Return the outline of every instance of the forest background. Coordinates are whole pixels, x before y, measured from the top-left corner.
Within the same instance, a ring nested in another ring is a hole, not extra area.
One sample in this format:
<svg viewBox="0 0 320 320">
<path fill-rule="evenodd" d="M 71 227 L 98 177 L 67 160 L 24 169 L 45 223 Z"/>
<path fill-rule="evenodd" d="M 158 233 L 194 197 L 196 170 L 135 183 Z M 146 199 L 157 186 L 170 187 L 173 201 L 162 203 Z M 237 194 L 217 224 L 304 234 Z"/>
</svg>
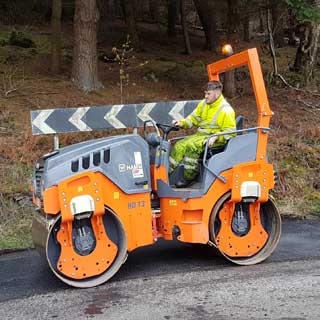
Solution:
<svg viewBox="0 0 320 320">
<path fill-rule="evenodd" d="M 257 47 L 259 53 L 271 108 L 275 114 L 272 119 L 268 153 L 278 172 L 278 183 L 273 193 L 282 214 L 304 218 L 320 219 L 320 129 L 319 125 L 320 95 L 320 0 L 160 0 L 41 0 L 10 1 L 0 0 L 0 250 L 4 252 L 11 249 L 32 247 L 31 226 L 33 207 L 30 200 L 30 186 L 34 161 L 53 148 L 53 136 L 31 136 L 30 110 L 64 107 L 72 107 L 201 99 L 203 95 L 202 88 L 207 80 L 206 65 L 221 58 L 221 47 L 229 42 L 236 52 L 249 48 Z M 254 96 L 247 69 L 240 69 L 224 76 L 224 93 L 238 114 L 244 115 L 246 128 L 254 124 L 257 118 Z M 124 133 L 110 130 L 105 132 L 61 134 L 59 139 L 62 146 L 98 137 Z"/>
</svg>

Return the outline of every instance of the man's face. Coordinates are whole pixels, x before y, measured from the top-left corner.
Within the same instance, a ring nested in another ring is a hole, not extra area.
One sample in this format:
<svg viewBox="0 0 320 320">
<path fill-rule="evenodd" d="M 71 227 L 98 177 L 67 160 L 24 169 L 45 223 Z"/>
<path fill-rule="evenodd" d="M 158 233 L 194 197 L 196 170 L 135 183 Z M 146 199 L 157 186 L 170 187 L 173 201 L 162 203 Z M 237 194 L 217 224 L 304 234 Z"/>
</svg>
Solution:
<svg viewBox="0 0 320 320">
<path fill-rule="evenodd" d="M 221 94 L 220 90 L 208 90 L 206 91 L 205 92 L 205 98 L 206 104 L 210 104 L 214 102 L 220 95 Z"/>
</svg>

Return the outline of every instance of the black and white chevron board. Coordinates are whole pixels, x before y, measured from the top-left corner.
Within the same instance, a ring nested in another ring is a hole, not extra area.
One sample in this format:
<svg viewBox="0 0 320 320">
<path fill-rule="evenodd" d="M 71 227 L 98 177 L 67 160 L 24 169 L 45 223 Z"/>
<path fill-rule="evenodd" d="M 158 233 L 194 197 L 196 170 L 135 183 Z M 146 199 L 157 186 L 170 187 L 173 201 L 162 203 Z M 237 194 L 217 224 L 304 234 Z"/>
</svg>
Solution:
<svg viewBox="0 0 320 320">
<path fill-rule="evenodd" d="M 139 104 L 132 104 L 71 108 L 65 108 L 41 110 L 31 111 L 32 135 L 47 134 L 54 134 L 61 133 L 100 130 L 112 128 L 121 129 L 119 128 L 141 127 L 145 121 L 150 119 L 163 124 L 170 124 L 173 119 L 180 119 L 184 118 L 194 110 L 199 102 L 199 100 L 194 100 L 190 101 L 164 102 L 159 102 Z"/>
</svg>

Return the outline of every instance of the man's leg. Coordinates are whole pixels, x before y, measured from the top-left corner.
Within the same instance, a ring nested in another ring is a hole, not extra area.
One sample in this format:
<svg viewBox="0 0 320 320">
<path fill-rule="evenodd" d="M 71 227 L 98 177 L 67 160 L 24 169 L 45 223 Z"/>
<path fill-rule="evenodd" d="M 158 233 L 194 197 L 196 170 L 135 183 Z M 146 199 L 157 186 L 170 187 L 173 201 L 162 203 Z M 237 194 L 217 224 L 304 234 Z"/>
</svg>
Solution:
<svg viewBox="0 0 320 320">
<path fill-rule="evenodd" d="M 172 173 L 183 159 L 185 155 L 187 146 L 192 140 L 192 136 L 190 136 L 180 140 L 174 144 L 171 150 L 169 159 L 170 167 L 170 173 Z"/>
<path fill-rule="evenodd" d="M 196 177 L 198 173 L 199 168 L 198 167 L 198 160 L 203 152 L 204 150 L 204 142 L 207 138 L 207 136 L 202 134 L 193 134 L 195 135 L 189 137 L 191 138 L 188 142 L 185 152 L 185 159 L 184 164 L 185 162 L 184 171 L 184 176 L 185 180 L 194 180 Z"/>
</svg>

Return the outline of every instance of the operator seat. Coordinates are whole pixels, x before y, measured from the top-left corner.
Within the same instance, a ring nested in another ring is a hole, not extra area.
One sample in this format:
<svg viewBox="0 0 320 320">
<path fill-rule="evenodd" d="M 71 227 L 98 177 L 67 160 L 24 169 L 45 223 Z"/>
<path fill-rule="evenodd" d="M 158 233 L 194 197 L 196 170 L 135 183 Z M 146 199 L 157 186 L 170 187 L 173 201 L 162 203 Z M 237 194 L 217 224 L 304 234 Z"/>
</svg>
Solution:
<svg viewBox="0 0 320 320">
<path fill-rule="evenodd" d="M 208 148 L 207 156 L 206 159 L 208 159 L 212 157 L 214 155 L 224 151 L 228 143 L 228 140 L 223 146 L 219 146 L 210 148 Z M 236 117 L 236 130 L 242 130 L 243 128 L 244 116 L 240 115 Z M 241 135 L 243 133 L 241 132 L 239 133 L 237 133 L 237 135 Z"/>
</svg>

